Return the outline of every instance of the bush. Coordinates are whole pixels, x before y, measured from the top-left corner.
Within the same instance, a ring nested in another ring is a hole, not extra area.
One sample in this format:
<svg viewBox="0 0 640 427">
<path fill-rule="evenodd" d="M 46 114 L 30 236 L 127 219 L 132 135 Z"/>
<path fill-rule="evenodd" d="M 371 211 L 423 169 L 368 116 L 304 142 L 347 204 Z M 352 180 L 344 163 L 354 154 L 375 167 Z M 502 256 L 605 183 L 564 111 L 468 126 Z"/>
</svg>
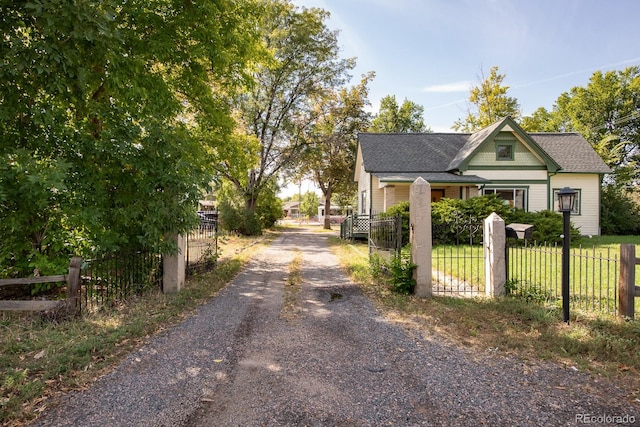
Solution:
<svg viewBox="0 0 640 427">
<path fill-rule="evenodd" d="M 494 212 L 503 218 L 508 215 L 512 209 L 495 195 L 489 195 L 470 198 L 465 200 L 444 198 L 437 202 L 432 204 L 433 241 L 443 244 L 466 242 L 472 241 L 478 243 L 482 241 L 483 225 L 484 219 Z"/>
<path fill-rule="evenodd" d="M 562 243 L 562 235 L 564 231 L 563 220 L 562 214 L 553 211 L 547 210 L 535 212 L 527 212 L 518 209 L 513 211 L 504 218 L 505 224 L 516 223 L 530 224 L 534 226 L 532 240 L 537 242 L 556 243 Z M 571 240 L 572 244 L 577 244 L 581 241 L 581 236 L 578 229 L 571 225 Z"/>
<path fill-rule="evenodd" d="M 625 190 L 612 186 L 605 186 L 602 191 L 601 200 L 601 230 L 603 235 L 636 235 L 640 234 L 640 206 L 630 196 Z"/>
<path fill-rule="evenodd" d="M 386 261 L 376 254 L 371 255 L 369 261 L 370 271 L 373 277 L 379 277 L 384 273 L 388 274 L 389 284 L 394 292 L 405 295 L 413 293 L 415 288 L 416 282 L 412 275 L 417 266 L 411 262 L 411 253 L 410 248 L 407 244 L 400 253 L 394 252 L 389 261 Z"/>
<path fill-rule="evenodd" d="M 402 220 L 402 247 L 410 243 L 410 210 L 409 212 L 410 205 L 409 201 L 405 201 L 395 205 L 391 207 L 385 212 L 380 216 L 385 217 L 392 217 L 401 216 Z"/>
</svg>

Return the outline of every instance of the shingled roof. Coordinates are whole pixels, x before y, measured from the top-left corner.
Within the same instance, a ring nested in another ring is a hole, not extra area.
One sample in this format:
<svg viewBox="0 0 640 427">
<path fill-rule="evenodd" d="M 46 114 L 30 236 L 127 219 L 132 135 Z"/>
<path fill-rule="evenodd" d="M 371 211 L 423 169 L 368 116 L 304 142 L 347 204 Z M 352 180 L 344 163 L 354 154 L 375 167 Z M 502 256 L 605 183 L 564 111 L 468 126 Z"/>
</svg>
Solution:
<svg viewBox="0 0 640 427">
<path fill-rule="evenodd" d="M 482 144 L 500 131 L 507 127 L 514 130 L 526 139 L 529 146 L 544 157 L 550 170 L 574 173 L 609 173 L 610 169 L 582 136 L 577 133 L 525 133 L 511 118 L 507 117 L 475 133 L 404 133 L 400 134 L 388 133 L 361 133 L 358 137 L 361 148 L 362 158 L 366 172 L 372 173 L 383 181 L 404 181 L 413 178 L 430 176 L 432 180 L 442 182 L 483 182 L 483 178 L 468 175 L 462 176 L 455 174 Z"/>
</svg>

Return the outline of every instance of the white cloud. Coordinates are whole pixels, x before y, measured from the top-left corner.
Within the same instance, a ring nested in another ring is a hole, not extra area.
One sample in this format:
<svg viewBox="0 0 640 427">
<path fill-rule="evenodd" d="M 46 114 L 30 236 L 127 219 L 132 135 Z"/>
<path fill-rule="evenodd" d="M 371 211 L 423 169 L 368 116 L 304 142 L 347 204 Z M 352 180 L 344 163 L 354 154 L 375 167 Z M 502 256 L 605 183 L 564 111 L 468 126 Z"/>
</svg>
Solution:
<svg viewBox="0 0 640 427">
<path fill-rule="evenodd" d="M 456 82 L 438 85 L 433 85 L 422 88 L 422 92 L 433 93 L 443 93 L 464 92 L 468 92 L 473 84 L 471 81 L 459 81 L 461 82 Z"/>
</svg>

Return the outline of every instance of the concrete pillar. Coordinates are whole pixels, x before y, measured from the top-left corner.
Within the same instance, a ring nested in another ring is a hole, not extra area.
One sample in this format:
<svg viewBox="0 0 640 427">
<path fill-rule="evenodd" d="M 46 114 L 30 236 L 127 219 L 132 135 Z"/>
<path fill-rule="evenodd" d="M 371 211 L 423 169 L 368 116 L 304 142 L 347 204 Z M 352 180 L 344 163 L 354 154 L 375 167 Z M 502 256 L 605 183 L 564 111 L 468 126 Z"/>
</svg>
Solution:
<svg viewBox="0 0 640 427">
<path fill-rule="evenodd" d="M 506 239 L 505 222 L 499 215 L 493 213 L 484 220 L 484 246 L 485 268 L 485 293 L 487 297 L 493 297 L 505 294 L 506 270 L 506 261 L 505 257 Z"/>
<path fill-rule="evenodd" d="M 420 297 L 428 297 L 432 296 L 432 236 L 431 213 L 431 187 L 429 183 L 419 176 L 410 187 L 410 229 L 411 259 L 412 263 L 417 265 L 414 275 L 416 282 L 415 294 Z"/>
<path fill-rule="evenodd" d="M 171 255 L 165 255 L 163 258 L 163 293 L 178 293 L 183 287 L 185 282 L 186 272 L 185 258 L 186 240 L 184 235 L 179 235 L 175 237 L 178 248 L 178 253 Z"/>
</svg>

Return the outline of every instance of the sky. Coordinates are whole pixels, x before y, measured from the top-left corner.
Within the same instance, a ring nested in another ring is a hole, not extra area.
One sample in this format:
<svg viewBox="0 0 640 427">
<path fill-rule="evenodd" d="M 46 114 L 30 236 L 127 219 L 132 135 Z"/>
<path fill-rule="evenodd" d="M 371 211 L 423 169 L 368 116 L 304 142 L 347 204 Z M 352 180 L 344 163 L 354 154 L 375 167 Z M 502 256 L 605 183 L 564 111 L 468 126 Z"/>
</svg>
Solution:
<svg viewBox="0 0 640 427">
<path fill-rule="evenodd" d="M 508 95 L 517 99 L 526 117 L 542 106 L 550 111 L 557 98 L 575 86 L 585 86 L 595 71 L 622 70 L 627 67 L 640 64 L 640 0 L 314 0 L 291 0 L 297 6 L 322 8 L 331 14 L 326 26 L 340 32 L 338 38 L 344 58 L 355 57 L 357 61 L 352 84 L 358 83 L 362 74 L 373 71 L 377 74 L 370 86 L 371 112 L 378 112 L 380 99 L 387 95 L 395 95 L 398 102 L 407 99 L 425 107 L 425 124 L 435 132 L 451 132 L 455 121 L 466 116 L 470 89 L 488 76 L 491 67 L 497 66 L 499 73 L 505 75 L 503 85 L 509 86 Z"/>
</svg>

